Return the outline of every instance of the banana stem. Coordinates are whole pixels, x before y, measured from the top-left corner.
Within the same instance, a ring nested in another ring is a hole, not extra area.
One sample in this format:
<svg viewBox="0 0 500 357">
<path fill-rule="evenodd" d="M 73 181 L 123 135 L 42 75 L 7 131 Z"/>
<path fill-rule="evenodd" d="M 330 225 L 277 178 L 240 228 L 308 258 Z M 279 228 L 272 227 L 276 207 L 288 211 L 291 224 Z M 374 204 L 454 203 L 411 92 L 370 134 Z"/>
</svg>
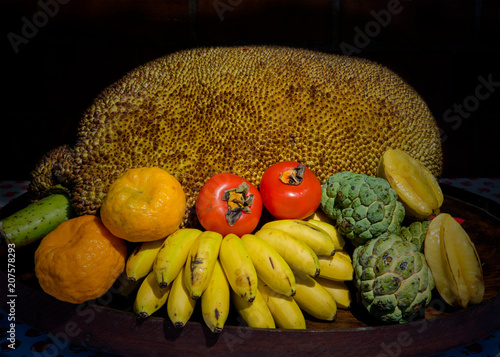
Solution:
<svg viewBox="0 0 500 357">
<path fill-rule="evenodd" d="M 29 205 L 17 212 L 5 218 L 0 221 L 0 236 L 3 237 L 8 245 L 15 245 L 15 248 L 23 247 L 39 240 L 56 228 L 59 224 L 76 215 L 73 209 L 68 195 L 61 193 L 57 193 L 46 197 Z"/>
</svg>

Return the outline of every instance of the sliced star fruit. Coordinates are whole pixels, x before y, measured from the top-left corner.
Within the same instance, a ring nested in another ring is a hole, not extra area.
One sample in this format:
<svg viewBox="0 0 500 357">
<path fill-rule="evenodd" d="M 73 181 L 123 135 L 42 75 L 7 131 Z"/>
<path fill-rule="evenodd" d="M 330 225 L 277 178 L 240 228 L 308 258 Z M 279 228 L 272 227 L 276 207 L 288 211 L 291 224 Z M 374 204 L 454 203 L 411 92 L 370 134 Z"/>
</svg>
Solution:
<svg viewBox="0 0 500 357">
<path fill-rule="evenodd" d="M 438 214 L 444 198 L 442 191 L 436 178 L 430 171 L 417 160 L 405 152 L 399 149 L 390 149 L 385 151 L 379 163 L 377 176 L 386 179 L 390 185 L 397 193 L 400 200 L 403 204 L 405 208 L 406 215 L 419 220 L 425 220 Z"/>
<path fill-rule="evenodd" d="M 475 247 L 469 236 L 460 224 L 450 214 L 442 213 L 433 219 L 429 226 L 425 240 L 424 253 L 427 262 L 435 281 L 436 288 L 445 302 L 452 306 L 465 308 L 470 304 L 477 304 L 482 301 L 485 291 L 481 262 Z"/>
</svg>

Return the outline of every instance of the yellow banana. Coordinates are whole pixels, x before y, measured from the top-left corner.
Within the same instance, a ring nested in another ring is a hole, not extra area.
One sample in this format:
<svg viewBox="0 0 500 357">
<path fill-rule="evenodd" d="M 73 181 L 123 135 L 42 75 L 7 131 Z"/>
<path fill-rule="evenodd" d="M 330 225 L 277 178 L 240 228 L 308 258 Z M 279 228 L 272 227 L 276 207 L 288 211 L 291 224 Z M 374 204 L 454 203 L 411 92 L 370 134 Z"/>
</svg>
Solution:
<svg viewBox="0 0 500 357">
<path fill-rule="evenodd" d="M 318 221 L 322 221 L 330 224 L 334 224 L 334 221 L 330 218 L 320 209 L 318 209 L 317 211 L 310 216 L 305 218 L 308 221 L 313 220 Z"/>
<path fill-rule="evenodd" d="M 204 231 L 196 238 L 191 247 L 187 257 L 186 266 L 183 273 L 185 285 L 192 299 L 196 300 L 196 299 L 200 298 L 203 292 L 209 284 L 212 273 L 219 254 L 219 251 L 222 239 L 222 235 L 216 232 L 210 231 Z"/>
<path fill-rule="evenodd" d="M 339 255 L 340 256 L 341 256 L 348 261 L 352 263 L 352 258 L 348 252 L 344 250 L 340 250 L 338 251 Z"/>
<path fill-rule="evenodd" d="M 161 239 L 153 241 L 145 242 L 138 245 L 127 259 L 125 270 L 127 276 L 130 281 L 137 281 L 147 276 L 152 269 L 153 268 L 153 264 L 156 258 L 157 254 L 165 239 Z"/>
<path fill-rule="evenodd" d="M 335 256 L 319 256 L 320 272 L 319 276 L 327 279 L 341 281 L 349 281 L 353 279 L 353 270 L 352 260 L 348 253 L 344 251 L 336 251 Z"/>
<path fill-rule="evenodd" d="M 192 244 L 197 237 L 202 233 L 201 230 L 189 228 L 182 228 L 169 235 L 162 245 L 158 253 L 154 262 L 153 267 L 158 283 L 163 287 L 169 285 L 177 276 L 186 262 L 187 257 Z"/>
<path fill-rule="evenodd" d="M 225 323 L 229 314 L 230 306 L 230 286 L 219 260 L 217 260 L 210 282 L 206 289 L 201 297 L 201 309 L 203 318 L 206 324 L 212 332 L 217 333 L 222 332 Z"/>
<path fill-rule="evenodd" d="M 313 276 L 318 276 L 320 272 L 319 260 L 316 254 L 308 245 L 282 230 L 270 228 L 262 228 L 254 234 L 268 243 L 280 254 L 293 270 L 297 270 L 306 274 Z"/>
<path fill-rule="evenodd" d="M 306 329 L 306 324 L 304 316 L 300 308 L 292 297 L 277 293 L 261 280 L 258 282 L 258 289 L 265 301 L 272 315 L 277 327 L 288 329 Z"/>
<path fill-rule="evenodd" d="M 344 249 L 345 244 L 345 240 L 341 234 L 338 231 L 335 226 L 327 222 L 319 220 L 311 219 L 307 222 L 317 227 L 322 229 L 329 234 L 332 239 L 334 244 L 335 250 L 340 250 Z"/>
<path fill-rule="evenodd" d="M 257 272 L 258 277 L 262 279 L 270 288 L 279 293 L 289 296 L 293 296 L 295 292 L 295 277 L 290 267 L 279 253 L 274 248 L 261 238 L 252 234 L 246 234 L 241 237 L 241 239 L 247 250 Z"/>
<path fill-rule="evenodd" d="M 314 317 L 323 320 L 332 321 L 335 319 L 337 312 L 337 305 L 332 295 L 312 277 L 295 271 L 297 284 L 297 290 L 294 299 L 302 310 Z"/>
<path fill-rule="evenodd" d="M 233 291 L 244 299 L 251 302 L 255 297 L 258 279 L 256 270 L 245 246 L 239 237 L 234 234 L 229 234 L 224 237 L 221 243 L 219 254 L 219 259 L 228 280 Z"/>
<path fill-rule="evenodd" d="M 284 231 L 290 234 L 300 241 L 302 241 L 311 247 L 314 252 L 318 255 L 333 255 L 335 251 L 335 246 L 333 241 L 329 234 L 322 229 L 304 220 L 284 219 L 282 220 L 275 220 L 264 224 L 262 228 L 272 228 Z"/>
<path fill-rule="evenodd" d="M 345 282 L 341 281 L 336 281 L 319 277 L 315 278 L 315 280 L 329 292 L 333 296 L 338 308 L 345 309 L 349 309 L 351 302 L 351 295 L 349 290 Z"/>
<path fill-rule="evenodd" d="M 153 273 L 152 270 L 142 282 L 137 292 L 133 307 L 133 311 L 141 318 L 146 318 L 150 316 L 164 305 L 169 295 L 170 289 L 170 285 L 164 288 L 160 288 Z"/>
<path fill-rule="evenodd" d="M 276 327 L 275 322 L 269 309 L 261 293 L 257 290 L 255 298 L 252 302 L 250 302 L 238 295 L 233 291 L 231 289 L 231 300 L 236 310 L 241 317 L 247 324 L 249 327 L 256 328 L 269 328 L 273 329 Z"/>
<path fill-rule="evenodd" d="M 197 301 L 191 298 L 184 282 L 183 271 L 187 268 L 184 266 L 179 274 L 172 283 L 169 295 L 167 302 L 167 313 L 170 319 L 176 328 L 182 328 L 187 322 L 192 315 Z"/>
</svg>

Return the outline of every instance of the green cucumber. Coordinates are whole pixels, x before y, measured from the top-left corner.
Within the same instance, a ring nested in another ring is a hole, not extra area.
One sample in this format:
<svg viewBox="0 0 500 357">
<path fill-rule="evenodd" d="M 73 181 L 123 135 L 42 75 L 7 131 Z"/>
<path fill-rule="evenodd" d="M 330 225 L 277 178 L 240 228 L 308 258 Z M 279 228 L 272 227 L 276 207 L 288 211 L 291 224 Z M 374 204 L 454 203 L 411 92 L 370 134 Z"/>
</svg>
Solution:
<svg viewBox="0 0 500 357">
<path fill-rule="evenodd" d="M 75 216 L 75 213 L 72 207 L 71 202 L 67 194 L 61 193 L 56 193 L 32 203 L 26 207 L 0 221 L 0 234 L 9 246 L 14 245 L 15 248 L 19 248 L 39 240 L 56 228 L 61 223 Z"/>
</svg>

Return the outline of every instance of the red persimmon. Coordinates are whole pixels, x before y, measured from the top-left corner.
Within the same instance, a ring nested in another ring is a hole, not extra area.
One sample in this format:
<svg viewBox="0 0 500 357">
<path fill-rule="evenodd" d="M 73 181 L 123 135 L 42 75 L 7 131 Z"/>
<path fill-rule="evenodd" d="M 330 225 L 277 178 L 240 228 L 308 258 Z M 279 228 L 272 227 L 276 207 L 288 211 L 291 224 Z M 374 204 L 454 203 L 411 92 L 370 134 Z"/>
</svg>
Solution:
<svg viewBox="0 0 500 357">
<path fill-rule="evenodd" d="M 299 163 L 294 161 L 283 161 L 275 164 L 268 168 L 263 175 L 259 188 L 263 203 L 272 216 L 278 219 L 303 219 L 313 214 L 320 205 L 322 193 L 321 185 L 318 179 L 310 169 Z"/>
<path fill-rule="evenodd" d="M 241 237 L 242 235 L 252 233 L 259 221 L 262 213 L 262 202 L 260 194 L 256 187 L 242 178 L 234 174 L 228 173 L 221 173 L 214 176 L 207 181 L 201 189 L 196 202 L 196 211 L 198 219 L 204 229 L 218 232 L 224 236 L 230 233 L 236 234 Z"/>
</svg>

